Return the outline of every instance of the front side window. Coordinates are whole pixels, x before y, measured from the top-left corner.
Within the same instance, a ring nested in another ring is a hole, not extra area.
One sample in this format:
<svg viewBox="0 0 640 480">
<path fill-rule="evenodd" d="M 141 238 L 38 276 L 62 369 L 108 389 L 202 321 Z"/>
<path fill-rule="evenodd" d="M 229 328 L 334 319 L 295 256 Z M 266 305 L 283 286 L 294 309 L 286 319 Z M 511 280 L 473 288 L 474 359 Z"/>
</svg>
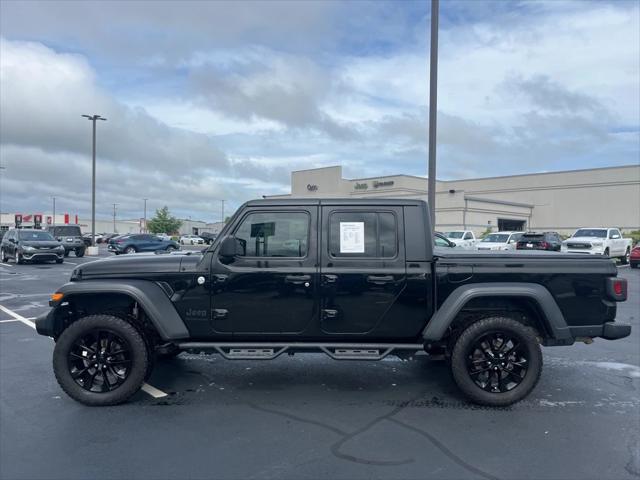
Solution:
<svg viewBox="0 0 640 480">
<path fill-rule="evenodd" d="M 464 238 L 465 240 L 469 240 L 473 239 L 473 235 L 469 232 L 465 234 Z"/>
<path fill-rule="evenodd" d="M 460 231 L 452 231 L 448 232 L 444 232 L 445 237 L 449 239 L 461 239 L 463 238 L 464 232 Z"/>
<path fill-rule="evenodd" d="M 335 212 L 330 215 L 329 226 L 329 254 L 334 257 L 394 258 L 397 253 L 397 229 L 395 215 L 389 212 Z"/>
<path fill-rule="evenodd" d="M 234 234 L 235 238 L 239 240 L 243 247 L 245 252 L 242 256 L 253 257 L 306 257 L 308 248 L 309 226 L 309 214 L 302 212 L 274 212 L 272 213 L 252 213 L 246 216 Z"/>
</svg>

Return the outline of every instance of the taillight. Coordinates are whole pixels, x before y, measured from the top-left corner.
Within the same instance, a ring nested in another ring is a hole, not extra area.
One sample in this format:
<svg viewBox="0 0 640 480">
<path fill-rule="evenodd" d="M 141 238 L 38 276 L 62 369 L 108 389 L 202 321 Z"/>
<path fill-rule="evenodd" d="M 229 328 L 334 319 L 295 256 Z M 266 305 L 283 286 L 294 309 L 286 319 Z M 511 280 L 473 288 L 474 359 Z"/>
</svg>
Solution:
<svg viewBox="0 0 640 480">
<path fill-rule="evenodd" d="M 608 295 L 612 300 L 617 301 L 624 301 L 627 299 L 627 295 L 628 291 L 626 279 L 622 278 L 613 277 L 609 277 L 607 280 L 607 291 Z"/>
<path fill-rule="evenodd" d="M 544 241 L 542 242 L 540 242 L 539 245 L 541 248 L 546 249 L 549 247 L 549 243 L 548 243 Z"/>
</svg>

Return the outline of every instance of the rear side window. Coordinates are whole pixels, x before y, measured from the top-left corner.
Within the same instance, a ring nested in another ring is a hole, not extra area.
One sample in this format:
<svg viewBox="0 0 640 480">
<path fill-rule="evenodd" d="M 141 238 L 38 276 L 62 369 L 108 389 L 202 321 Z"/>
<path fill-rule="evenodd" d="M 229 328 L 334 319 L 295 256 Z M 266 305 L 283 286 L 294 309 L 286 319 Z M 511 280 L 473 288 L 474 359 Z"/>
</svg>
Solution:
<svg viewBox="0 0 640 480">
<path fill-rule="evenodd" d="M 81 232 L 80 227 L 74 226 L 62 226 L 58 227 L 53 227 L 53 235 L 58 236 L 81 236 Z"/>
<path fill-rule="evenodd" d="M 397 224 L 395 214 L 388 212 L 334 212 L 329 215 L 329 252 L 332 257 L 383 258 L 394 258 L 397 254 Z"/>
<path fill-rule="evenodd" d="M 244 218 L 234 235 L 242 244 L 247 257 L 295 257 L 299 258 L 307 256 L 310 216 L 305 212 L 264 212 L 262 213 L 251 213 Z"/>
</svg>

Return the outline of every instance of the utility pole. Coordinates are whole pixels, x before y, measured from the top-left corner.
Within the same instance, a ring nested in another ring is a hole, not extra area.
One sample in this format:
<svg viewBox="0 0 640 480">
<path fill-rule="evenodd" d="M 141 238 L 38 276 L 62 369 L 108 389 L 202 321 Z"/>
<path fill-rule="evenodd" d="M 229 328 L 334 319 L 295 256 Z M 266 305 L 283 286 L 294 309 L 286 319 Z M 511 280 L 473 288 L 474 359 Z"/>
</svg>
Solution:
<svg viewBox="0 0 640 480">
<path fill-rule="evenodd" d="M 221 200 L 222 212 L 222 222 L 223 226 L 225 222 L 224 211 L 224 206 L 225 200 L 223 199 Z"/>
<path fill-rule="evenodd" d="M 431 0 L 431 27 L 430 32 L 431 36 L 430 45 L 430 85 L 429 108 L 429 128 L 428 161 L 428 199 L 432 228 L 436 227 L 435 213 L 436 209 L 436 136 L 437 112 L 437 79 L 438 57 L 438 28 L 439 6 L 439 0 Z"/>
<path fill-rule="evenodd" d="M 144 222 L 143 233 L 148 233 L 147 224 L 147 202 L 148 198 L 144 198 Z"/>
<path fill-rule="evenodd" d="M 116 230 L 116 206 L 118 205 L 117 203 L 113 203 L 113 233 L 117 233 Z"/>
<path fill-rule="evenodd" d="M 52 197 L 53 203 L 53 209 L 52 222 L 52 226 L 55 226 L 56 220 L 55 221 L 56 201 L 56 197 L 54 196 Z"/>
<path fill-rule="evenodd" d="M 81 115 L 91 121 L 92 121 L 92 131 L 93 135 L 92 148 L 92 230 L 91 245 L 95 247 L 95 194 L 96 172 L 96 120 L 106 121 L 107 119 L 100 116 L 101 115 Z"/>
</svg>

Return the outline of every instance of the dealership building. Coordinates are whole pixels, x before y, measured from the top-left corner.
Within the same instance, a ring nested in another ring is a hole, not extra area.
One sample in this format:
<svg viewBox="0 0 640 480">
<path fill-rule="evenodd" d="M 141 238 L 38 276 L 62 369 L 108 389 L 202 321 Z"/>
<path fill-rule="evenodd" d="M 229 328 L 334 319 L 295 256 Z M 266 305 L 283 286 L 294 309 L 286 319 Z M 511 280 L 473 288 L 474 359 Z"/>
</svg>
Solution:
<svg viewBox="0 0 640 480">
<path fill-rule="evenodd" d="M 640 165 L 625 166 L 457 180 L 436 180 L 436 230 L 468 229 L 480 234 L 490 227 L 493 231 L 512 230 L 554 231 L 569 235 L 582 226 L 608 226 L 621 228 L 625 231 L 640 230 Z M 367 198 L 414 198 L 427 199 L 427 178 L 405 175 L 349 179 L 343 178 L 341 165 L 322 168 L 297 171 L 291 173 L 291 194 L 268 196 L 264 198 L 307 198 L 320 197 Z"/>
</svg>

